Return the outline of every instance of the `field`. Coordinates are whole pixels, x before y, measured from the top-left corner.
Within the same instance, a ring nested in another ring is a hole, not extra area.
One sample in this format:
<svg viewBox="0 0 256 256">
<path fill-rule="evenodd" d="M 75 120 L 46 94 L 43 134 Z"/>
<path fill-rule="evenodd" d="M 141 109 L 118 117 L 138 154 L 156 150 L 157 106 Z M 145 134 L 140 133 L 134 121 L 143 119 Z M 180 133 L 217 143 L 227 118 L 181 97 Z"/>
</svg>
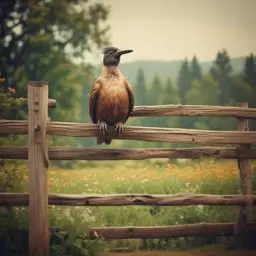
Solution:
<svg viewBox="0 0 256 256">
<path fill-rule="evenodd" d="M 191 160 L 183 162 L 169 162 L 161 160 L 141 161 L 122 161 L 114 163 L 109 161 L 103 162 L 89 162 L 82 168 L 70 170 L 52 167 L 49 172 L 49 193 L 83 194 L 139 193 L 158 194 L 193 193 L 220 194 L 240 194 L 239 181 L 239 173 L 236 161 L 218 160 L 209 159 L 211 160 Z M 50 210 L 51 216 L 52 224 L 60 226 L 71 227 L 75 232 L 84 233 L 88 227 L 113 226 L 167 225 L 204 222 L 233 222 L 235 218 L 238 208 L 234 206 L 200 206 L 170 207 L 134 206 L 118 207 L 63 207 L 51 206 Z M 110 248 L 122 247 L 135 250 L 142 249 L 159 250 L 181 248 L 191 248 L 206 244 L 212 244 L 220 242 L 220 238 L 212 237 L 184 239 L 186 238 L 171 239 L 137 240 L 127 239 L 129 240 L 112 241 L 103 246 Z M 256 172 L 253 170 L 254 188 L 256 184 Z"/>
</svg>

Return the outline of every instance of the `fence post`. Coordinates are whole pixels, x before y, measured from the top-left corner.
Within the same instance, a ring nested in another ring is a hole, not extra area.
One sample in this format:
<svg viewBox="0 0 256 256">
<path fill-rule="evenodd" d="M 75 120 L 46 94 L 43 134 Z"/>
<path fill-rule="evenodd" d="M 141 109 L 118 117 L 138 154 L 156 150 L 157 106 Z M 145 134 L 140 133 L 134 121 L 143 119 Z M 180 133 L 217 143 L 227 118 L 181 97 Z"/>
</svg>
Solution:
<svg viewBox="0 0 256 256">
<path fill-rule="evenodd" d="M 49 237 L 48 214 L 48 177 L 47 173 L 48 165 L 48 155 L 46 145 L 46 125 L 48 117 L 48 84 L 45 82 L 38 81 L 34 82 L 29 82 L 28 87 L 28 161 L 29 183 L 29 256 L 49 256 Z"/>
<path fill-rule="evenodd" d="M 240 241 L 238 242 L 242 243 L 242 246 L 245 247 L 250 244 L 250 240 L 248 236 L 246 239 L 246 234 L 243 234 L 244 231 L 243 228 L 247 221 L 248 222 L 252 222 L 253 216 L 253 210 L 252 206 L 253 206 L 252 198 L 249 196 L 253 194 L 252 187 L 252 173 L 251 160 L 249 159 L 238 159 L 238 165 L 240 176 L 240 182 L 241 192 L 242 194 L 247 196 L 246 205 L 241 207 L 236 219 L 234 232 L 235 236 L 240 237 Z M 249 126 L 248 119 L 240 118 L 238 118 L 238 129 L 241 131 L 249 131 Z M 239 151 L 251 147 L 248 145 L 240 145 L 237 149 L 239 155 Z M 248 103 L 242 103 L 238 105 L 241 107 L 247 107 L 248 109 Z"/>
</svg>

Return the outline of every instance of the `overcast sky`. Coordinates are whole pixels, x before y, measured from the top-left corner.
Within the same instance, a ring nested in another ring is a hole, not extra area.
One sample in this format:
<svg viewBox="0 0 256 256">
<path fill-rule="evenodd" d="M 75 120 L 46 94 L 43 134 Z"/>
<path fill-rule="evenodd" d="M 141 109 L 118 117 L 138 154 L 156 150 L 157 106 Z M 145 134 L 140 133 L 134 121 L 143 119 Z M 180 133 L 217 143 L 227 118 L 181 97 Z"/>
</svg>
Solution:
<svg viewBox="0 0 256 256">
<path fill-rule="evenodd" d="M 256 0 L 101 0 L 92 0 L 92 2 L 103 2 L 111 6 L 111 11 L 108 23 L 111 27 L 111 33 L 112 45 L 121 48 L 130 48 L 135 51 L 122 57 L 122 62 L 137 60 L 173 60 L 182 59 L 185 57 L 191 58 L 195 53 L 201 62 L 214 59 L 217 51 L 221 49 L 226 48 L 231 57 L 244 56 L 252 52 L 256 53 Z M 94 59 L 97 63 L 101 61 L 101 55 L 95 54 Z"/>
</svg>

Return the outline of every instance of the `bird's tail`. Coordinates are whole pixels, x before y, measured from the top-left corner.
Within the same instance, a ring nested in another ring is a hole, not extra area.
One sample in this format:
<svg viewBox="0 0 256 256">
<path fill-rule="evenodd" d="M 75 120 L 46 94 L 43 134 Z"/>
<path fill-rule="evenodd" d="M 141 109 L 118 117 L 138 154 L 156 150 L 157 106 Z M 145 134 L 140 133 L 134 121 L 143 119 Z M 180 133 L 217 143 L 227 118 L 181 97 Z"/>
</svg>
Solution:
<svg viewBox="0 0 256 256">
<path fill-rule="evenodd" d="M 97 137 L 97 144 L 99 145 L 103 143 L 103 142 L 107 145 L 109 145 L 111 143 L 112 139 L 109 137 Z"/>
</svg>

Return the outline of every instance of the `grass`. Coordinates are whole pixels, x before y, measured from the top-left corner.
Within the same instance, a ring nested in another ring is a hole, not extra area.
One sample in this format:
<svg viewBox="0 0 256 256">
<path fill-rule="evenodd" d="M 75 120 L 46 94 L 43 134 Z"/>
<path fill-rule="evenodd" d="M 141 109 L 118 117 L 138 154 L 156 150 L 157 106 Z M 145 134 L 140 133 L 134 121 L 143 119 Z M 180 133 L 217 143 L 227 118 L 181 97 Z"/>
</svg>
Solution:
<svg viewBox="0 0 256 256">
<path fill-rule="evenodd" d="M 84 194 L 136 193 L 155 194 L 195 193 L 218 194 L 240 194 L 240 187 L 239 172 L 236 161 L 218 160 L 209 159 L 207 160 L 192 160 L 181 163 L 156 160 L 146 161 L 92 162 L 87 163 L 85 167 L 73 170 L 65 170 L 54 167 L 49 170 L 49 193 Z M 72 228 L 75 232 L 84 233 L 88 227 L 113 226 L 139 226 L 170 225 L 203 222 L 233 222 L 238 209 L 238 207 L 232 206 L 201 206 L 169 207 L 134 206 L 116 207 L 64 207 L 50 206 L 51 222 L 54 225 Z M 104 245 L 108 248 L 117 247 L 126 247 L 136 249 L 159 249 L 163 250 L 169 248 L 191 248 L 202 245 L 216 243 L 220 240 L 216 237 L 186 238 L 168 239 L 136 240 L 130 239 L 126 240 L 112 241 Z M 256 186 L 256 171 L 253 172 L 254 189 Z M 26 175 L 24 178 L 26 184 L 28 178 Z M 256 166 L 254 162 L 254 170 Z"/>
</svg>

